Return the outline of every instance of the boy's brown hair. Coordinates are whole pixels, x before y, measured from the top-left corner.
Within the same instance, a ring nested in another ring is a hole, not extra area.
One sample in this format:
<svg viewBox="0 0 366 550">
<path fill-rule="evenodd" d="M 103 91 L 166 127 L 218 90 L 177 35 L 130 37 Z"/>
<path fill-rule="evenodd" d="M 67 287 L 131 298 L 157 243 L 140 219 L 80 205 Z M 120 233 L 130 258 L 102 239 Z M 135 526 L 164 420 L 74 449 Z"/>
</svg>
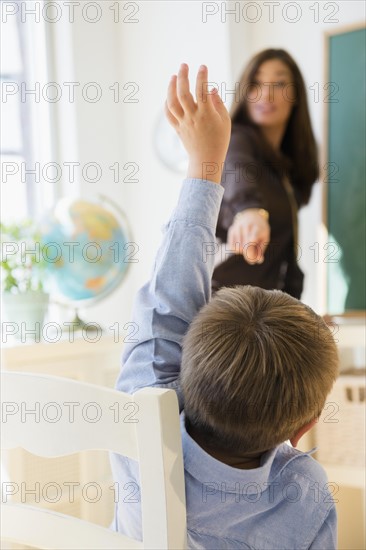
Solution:
<svg viewBox="0 0 366 550">
<path fill-rule="evenodd" d="M 184 397 L 184 406 L 186 419 L 206 446 L 214 450 L 248 453 L 263 452 L 293 437 L 300 428 L 320 415 L 338 372 L 338 354 L 332 334 L 323 320 L 309 307 L 289 295 L 277 290 L 270 291 L 250 286 L 220 289 L 214 297 L 199 313 L 193 321 L 184 339 L 181 373 L 181 385 Z"/>
</svg>

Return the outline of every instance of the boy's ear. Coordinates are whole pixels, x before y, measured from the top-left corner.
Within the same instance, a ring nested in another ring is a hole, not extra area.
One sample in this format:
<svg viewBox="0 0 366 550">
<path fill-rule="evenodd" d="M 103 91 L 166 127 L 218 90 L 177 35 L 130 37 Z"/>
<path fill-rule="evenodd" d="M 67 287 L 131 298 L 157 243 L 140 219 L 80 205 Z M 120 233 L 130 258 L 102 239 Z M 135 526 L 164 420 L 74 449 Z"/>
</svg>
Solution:
<svg viewBox="0 0 366 550">
<path fill-rule="evenodd" d="M 314 426 L 318 419 L 316 418 L 306 424 L 301 428 L 298 431 L 291 439 L 290 437 L 290 441 L 293 447 L 297 446 L 299 441 L 304 434 L 306 433 Z"/>
</svg>

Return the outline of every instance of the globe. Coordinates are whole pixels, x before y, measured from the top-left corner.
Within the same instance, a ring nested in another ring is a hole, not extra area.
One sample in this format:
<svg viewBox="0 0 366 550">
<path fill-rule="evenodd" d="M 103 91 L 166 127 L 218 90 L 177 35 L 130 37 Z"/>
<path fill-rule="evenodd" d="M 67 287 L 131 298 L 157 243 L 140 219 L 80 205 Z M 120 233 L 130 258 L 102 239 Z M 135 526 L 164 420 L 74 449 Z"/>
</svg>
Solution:
<svg viewBox="0 0 366 550">
<path fill-rule="evenodd" d="M 41 237 L 42 253 L 51 284 L 51 289 L 58 298 L 61 294 L 61 300 L 76 308 L 91 304 L 114 291 L 125 277 L 130 261 L 133 261 L 133 245 L 130 241 L 130 233 L 127 221 L 122 211 L 111 200 L 101 196 L 100 199 L 93 201 L 80 198 L 76 199 L 64 198 L 59 201 L 53 211 L 49 212 L 41 222 Z"/>
</svg>

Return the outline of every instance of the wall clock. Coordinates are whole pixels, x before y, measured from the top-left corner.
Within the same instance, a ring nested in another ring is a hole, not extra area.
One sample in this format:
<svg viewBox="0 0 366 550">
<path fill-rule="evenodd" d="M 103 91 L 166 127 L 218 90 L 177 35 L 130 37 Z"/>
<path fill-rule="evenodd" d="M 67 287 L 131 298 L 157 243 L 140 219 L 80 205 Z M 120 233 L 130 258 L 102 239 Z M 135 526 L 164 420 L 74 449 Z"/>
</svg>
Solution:
<svg viewBox="0 0 366 550">
<path fill-rule="evenodd" d="M 155 152 L 162 163 L 168 168 L 175 172 L 184 173 L 187 171 L 188 163 L 188 156 L 177 134 L 166 118 L 164 111 L 159 114 L 154 130 L 153 140 Z"/>
</svg>

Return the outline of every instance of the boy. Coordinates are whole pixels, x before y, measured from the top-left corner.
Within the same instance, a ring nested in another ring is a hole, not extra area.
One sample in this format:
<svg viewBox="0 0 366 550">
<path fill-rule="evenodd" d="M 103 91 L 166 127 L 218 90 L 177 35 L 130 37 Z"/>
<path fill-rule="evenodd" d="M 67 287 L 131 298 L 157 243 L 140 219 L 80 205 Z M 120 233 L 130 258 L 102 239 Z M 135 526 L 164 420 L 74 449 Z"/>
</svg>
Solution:
<svg viewBox="0 0 366 550">
<path fill-rule="evenodd" d="M 188 66 L 184 64 L 170 82 L 166 106 L 166 115 L 180 137 L 189 155 L 189 167 L 176 208 L 166 229 L 150 281 L 138 292 L 134 310 L 134 320 L 139 325 L 139 343 L 126 346 L 123 357 L 123 366 L 116 386 L 119 390 L 132 393 L 145 386 L 156 386 L 175 389 L 179 399 L 185 472 L 188 538 L 189 548 L 221 549 L 225 548 L 330 549 L 336 548 L 336 513 L 323 468 L 306 453 L 302 453 L 284 442 L 290 439 L 293 446 L 316 423 L 337 374 L 338 363 L 335 344 L 324 322 L 312 310 L 295 299 L 279 291 L 267 291 L 249 286 L 221 289 L 210 302 L 213 255 L 207 253 L 207 246 L 215 242 L 215 230 L 223 189 L 220 185 L 221 171 L 228 147 L 230 132 L 230 118 L 216 90 L 206 93 L 207 68 L 201 65 L 196 82 L 196 103 L 189 91 Z M 142 539 L 139 504 L 123 504 L 116 512 L 115 529 L 135 538 Z M 112 454 L 112 468 L 118 483 L 139 479 L 137 463 Z M 201 177 L 206 169 L 211 173 L 205 180 Z"/>
</svg>

